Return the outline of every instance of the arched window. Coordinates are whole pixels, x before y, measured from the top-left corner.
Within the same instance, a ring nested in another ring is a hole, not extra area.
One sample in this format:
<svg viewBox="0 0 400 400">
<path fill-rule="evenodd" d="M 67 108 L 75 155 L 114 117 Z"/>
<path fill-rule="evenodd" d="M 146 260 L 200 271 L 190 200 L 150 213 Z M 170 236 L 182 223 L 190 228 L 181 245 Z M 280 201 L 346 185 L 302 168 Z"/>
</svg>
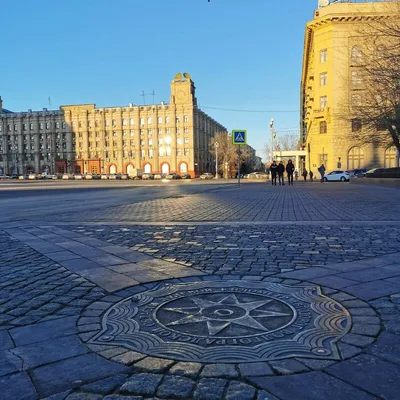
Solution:
<svg viewBox="0 0 400 400">
<path fill-rule="evenodd" d="M 180 168 L 180 172 L 183 173 L 187 173 L 188 169 L 188 167 L 187 163 L 181 163 Z"/>
<path fill-rule="evenodd" d="M 132 164 L 128 164 L 126 171 L 126 172 L 129 176 L 133 176 L 134 174 L 134 166 Z"/>
<path fill-rule="evenodd" d="M 167 163 L 163 163 L 161 167 L 163 175 L 164 174 L 169 174 L 169 165 Z"/>
<path fill-rule="evenodd" d="M 169 124 L 170 122 L 170 118 L 168 115 L 165 119 L 166 124 Z"/>
<path fill-rule="evenodd" d="M 351 169 L 358 169 L 363 167 L 364 163 L 364 152 L 362 148 L 356 146 L 351 148 L 348 153 L 348 168 Z"/>
<path fill-rule="evenodd" d="M 163 122 L 163 118 L 162 117 L 158 117 L 158 124 L 162 124 Z"/>
<path fill-rule="evenodd" d="M 112 174 L 116 174 L 117 171 L 116 166 L 117 165 L 112 164 L 109 169 L 109 173 Z"/>
<path fill-rule="evenodd" d="M 147 119 L 147 123 L 150 124 L 152 124 L 152 117 L 148 117 Z"/>
<path fill-rule="evenodd" d="M 397 148 L 394 146 L 390 147 L 385 150 L 385 168 L 392 168 L 397 167 Z"/>
<path fill-rule="evenodd" d="M 144 167 L 144 173 L 148 174 L 151 173 L 151 164 L 146 164 Z"/>
<path fill-rule="evenodd" d="M 362 63 L 363 59 L 363 54 L 361 48 L 358 46 L 353 46 L 351 50 L 351 64 L 355 64 L 357 65 Z"/>
<path fill-rule="evenodd" d="M 145 123 L 144 118 L 140 118 L 140 124 L 142 127 Z"/>
</svg>

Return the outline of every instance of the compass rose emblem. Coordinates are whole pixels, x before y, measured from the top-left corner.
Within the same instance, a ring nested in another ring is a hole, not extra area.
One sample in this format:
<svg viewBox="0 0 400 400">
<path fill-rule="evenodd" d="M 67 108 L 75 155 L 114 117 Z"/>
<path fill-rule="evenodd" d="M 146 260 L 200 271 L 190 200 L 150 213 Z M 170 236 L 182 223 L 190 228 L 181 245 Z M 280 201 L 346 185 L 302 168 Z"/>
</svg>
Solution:
<svg viewBox="0 0 400 400">
<path fill-rule="evenodd" d="M 165 325 L 168 326 L 174 326 L 199 323 L 206 323 L 208 330 L 209 336 L 215 336 L 233 324 L 239 325 L 247 328 L 251 328 L 260 332 L 270 332 L 260 321 L 264 318 L 277 318 L 290 316 L 290 314 L 271 310 L 259 309 L 267 305 L 273 301 L 272 299 L 267 299 L 259 301 L 240 302 L 235 294 L 230 294 L 217 301 L 213 301 L 203 297 L 195 297 L 191 299 L 196 306 L 190 307 L 185 307 L 165 308 L 163 310 L 186 315 L 185 316 Z"/>
</svg>

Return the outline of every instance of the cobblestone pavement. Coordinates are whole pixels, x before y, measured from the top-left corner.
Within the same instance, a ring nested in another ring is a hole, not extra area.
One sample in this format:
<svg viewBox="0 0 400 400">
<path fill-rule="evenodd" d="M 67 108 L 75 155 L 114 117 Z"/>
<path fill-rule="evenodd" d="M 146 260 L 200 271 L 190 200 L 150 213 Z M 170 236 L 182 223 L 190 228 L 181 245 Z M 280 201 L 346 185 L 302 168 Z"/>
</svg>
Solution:
<svg viewBox="0 0 400 400">
<path fill-rule="evenodd" d="M 398 213 L 400 190 L 370 188 L 354 189 L 348 185 L 314 185 L 276 189 L 249 187 L 239 195 L 235 188 L 181 198 L 149 201 L 107 210 L 105 214 L 82 213 L 66 222 L 53 216 L 51 222 L 31 221 L 4 225 L 0 234 L 0 399 L 97 400 L 149 399 L 242 400 L 397 399 L 400 386 L 400 250 Z M 187 221 L 203 221 L 209 202 L 220 205 L 212 218 L 216 221 L 259 221 L 244 225 L 233 223 L 202 223 L 138 225 L 124 223 L 130 212 L 142 212 L 137 217 L 146 220 L 148 209 L 154 208 L 153 221 Z M 274 220 L 272 212 L 277 207 L 280 220 L 305 220 L 303 224 L 259 223 L 264 218 Z M 322 224 L 308 224 L 307 215 L 294 206 L 297 197 L 311 214 L 310 221 L 322 220 Z M 337 216 L 342 207 L 348 218 Z M 162 209 L 167 202 L 172 209 Z M 313 214 L 319 206 L 321 214 Z"/>
<path fill-rule="evenodd" d="M 385 188 L 379 188 L 379 197 L 375 187 L 361 187 L 341 183 L 315 184 L 306 184 L 302 183 L 292 187 L 272 187 L 266 184 L 247 184 L 244 189 L 233 188 L 220 191 L 212 191 L 190 196 L 185 195 L 136 203 L 94 211 L 62 214 L 57 216 L 57 221 L 109 221 L 121 222 L 125 221 L 148 222 L 152 221 L 159 222 L 170 221 L 174 222 L 191 221 L 400 221 L 400 206 L 397 189 Z"/>
</svg>

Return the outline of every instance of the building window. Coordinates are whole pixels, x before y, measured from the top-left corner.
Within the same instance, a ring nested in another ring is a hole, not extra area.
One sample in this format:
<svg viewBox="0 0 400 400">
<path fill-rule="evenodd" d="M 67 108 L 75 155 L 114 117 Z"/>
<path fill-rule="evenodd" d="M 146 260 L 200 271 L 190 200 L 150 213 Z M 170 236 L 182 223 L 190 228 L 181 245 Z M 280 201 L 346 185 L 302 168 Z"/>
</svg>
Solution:
<svg viewBox="0 0 400 400">
<path fill-rule="evenodd" d="M 116 124 L 116 120 L 112 120 L 112 126 L 115 127 L 116 127 L 117 123 Z"/>
<path fill-rule="evenodd" d="M 152 136 L 152 129 L 148 129 L 147 134 L 149 135 L 147 136 Z"/>
<path fill-rule="evenodd" d="M 177 138 L 177 143 L 178 145 L 182 145 L 182 138 Z"/>
<path fill-rule="evenodd" d="M 117 132 L 115 131 L 113 131 L 113 137 L 117 137 Z"/>
<path fill-rule="evenodd" d="M 159 151 L 159 156 L 162 157 L 165 155 L 165 149 L 164 148 L 160 148 Z"/>
<path fill-rule="evenodd" d="M 140 144 L 142 147 L 145 146 L 145 142 L 146 141 L 142 140 L 141 139 Z"/>
<path fill-rule="evenodd" d="M 65 129 L 66 127 L 66 123 L 64 122 L 62 122 L 62 128 Z"/>
<path fill-rule="evenodd" d="M 151 149 L 148 150 L 148 155 L 149 159 L 152 159 L 153 157 L 153 150 Z"/>
<path fill-rule="evenodd" d="M 360 132 L 362 128 L 362 124 L 360 119 L 356 118 L 357 119 L 352 119 L 352 132 Z"/>
<path fill-rule="evenodd" d="M 188 127 L 185 127 L 184 129 L 184 133 L 188 133 L 189 131 Z"/>
<path fill-rule="evenodd" d="M 134 144 L 134 140 L 130 140 L 130 144 L 133 148 Z"/>
<path fill-rule="evenodd" d="M 134 130 L 130 130 L 130 136 L 134 136 Z"/>
<path fill-rule="evenodd" d="M 162 129 L 158 129 L 158 134 L 161 135 L 163 134 L 163 130 Z"/>
<path fill-rule="evenodd" d="M 176 116 L 176 122 L 177 124 L 180 123 L 180 117 L 178 116 Z"/>
<path fill-rule="evenodd" d="M 158 117 L 158 124 L 162 124 L 163 120 L 162 117 Z"/>
<path fill-rule="evenodd" d="M 327 84 L 327 72 L 322 72 L 324 73 L 320 73 L 320 86 L 326 86 Z"/>
<path fill-rule="evenodd" d="M 23 125 L 23 130 L 26 131 L 27 129 L 27 125 L 25 122 Z M 16 125 L 14 125 L 14 129 L 16 130 Z"/>
<path fill-rule="evenodd" d="M 184 154 L 185 156 L 189 156 L 190 152 L 189 149 L 184 149 Z"/>
<path fill-rule="evenodd" d="M 145 150 L 141 150 L 141 157 L 143 161 L 145 159 L 146 151 Z"/>
<path fill-rule="evenodd" d="M 359 65 L 362 63 L 363 59 L 363 55 L 362 51 L 359 46 L 353 46 L 351 50 L 351 64 L 354 65 Z"/>
<path fill-rule="evenodd" d="M 185 123 L 190 122 L 188 120 L 188 116 L 185 115 L 184 117 L 184 121 Z"/>
<path fill-rule="evenodd" d="M 124 138 L 127 134 L 125 130 L 122 130 L 122 135 Z"/>
<path fill-rule="evenodd" d="M 113 147 L 117 147 L 117 141 L 113 141 Z"/>
<path fill-rule="evenodd" d="M 189 138 L 187 137 L 184 138 L 184 143 L 187 144 L 189 143 Z"/>
<path fill-rule="evenodd" d="M 348 157 L 348 168 L 351 169 L 356 169 L 361 168 L 363 167 L 364 157 L 364 151 L 359 147 L 354 147 L 349 150 Z"/>
<path fill-rule="evenodd" d="M 152 146 L 153 145 L 153 141 L 154 140 L 150 139 L 148 141 L 148 146 Z"/>
<path fill-rule="evenodd" d="M 169 124 L 170 122 L 170 118 L 168 115 L 165 119 L 166 124 Z"/>
<path fill-rule="evenodd" d="M 18 129 L 18 128 L 17 124 L 14 124 L 14 131 L 17 131 Z"/>
<path fill-rule="evenodd" d="M 123 144 L 124 147 L 128 146 L 128 142 L 125 140 L 124 139 Z"/>
<path fill-rule="evenodd" d="M 55 122 L 57 123 L 54 125 L 56 125 L 56 129 L 59 129 L 60 125 L 59 122 Z M 31 124 L 31 129 L 33 129 L 33 124 Z"/>
<path fill-rule="evenodd" d="M 180 168 L 180 173 L 187 173 L 188 171 L 188 165 L 185 163 L 181 163 Z"/>
<path fill-rule="evenodd" d="M 391 147 L 386 149 L 385 152 L 385 168 L 392 168 L 397 167 L 397 148 L 394 146 Z"/>
<path fill-rule="evenodd" d="M 98 120 L 96 120 L 95 123 L 95 127 L 99 127 L 99 125 L 100 125 Z"/>
<path fill-rule="evenodd" d="M 140 129 L 140 135 L 143 136 L 144 134 L 144 130 L 142 129 Z"/>
<path fill-rule="evenodd" d="M 140 126 L 144 126 L 145 123 L 144 118 L 140 118 Z"/>
<path fill-rule="evenodd" d="M 320 127 L 320 134 L 324 134 L 327 133 L 327 122 L 325 121 L 321 121 L 319 125 Z"/>
<path fill-rule="evenodd" d="M 166 134 L 170 134 L 170 128 L 166 128 Z"/>
<path fill-rule="evenodd" d="M 122 121 L 122 125 L 125 126 L 127 125 L 127 123 L 126 119 L 123 119 Z"/>
<path fill-rule="evenodd" d="M 357 94 L 353 94 L 351 98 L 351 102 L 353 107 L 357 107 L 361 106 L 362 101 L 361 99 L 361 95 Z"/>
<path fill-rule="evenodd" d="M 327 100 L 327 96 L 321 96 L 320 99 L 320 107 L 321 109 L 325 109 L 327 106 L 328 105 Z"/>
<path fill-rule="evenodd" d="M 109 120 L 104 121 L 106 122 L 106 125 L 108 128 L 109 124 Z"/>
<path fill-rule="evenodd" d="M 163 143 L 163 139 L 159 139 L 158 142 L 159 145 L 162 145 Z"/>
<path fill-rule="evenodd" d="M 320 51 L 320 63 L 326 63 L 328 59 L 328 50 L 326 49 L 324 49 Z"/>
<path fill-rule="evenodd" d="M 134 125 L 134 120 L 132 117 L 130 120 L 130 124 L 131 126 Z"/>
<path fill-rule="evenodd" d="M 353 86 L 358 86 L 362 84 L 362 76 L 360 71 L 355 70 L 351 72 L 351 82 Z"/>
<path fill-rule="evenodd" d="M 180 129 L 178 126 L 176 129 L 176 133 L 179 134 L 180 134 Z"/>
<path fill-rule="evenodd" d="M 182 149 L 177 149 L 177 156 L 182 156 Z"/>
<path fill-rule="evenodd" d="M 147 120 L 147 124 L 152 124 L 152 117 L 148 117 Z"/>
<path fill-rule="evenodd" d="M 166 156 L 171 156 L 171 149 L 172 148 L 168 147 L 166 149 Z"/>
</svg>

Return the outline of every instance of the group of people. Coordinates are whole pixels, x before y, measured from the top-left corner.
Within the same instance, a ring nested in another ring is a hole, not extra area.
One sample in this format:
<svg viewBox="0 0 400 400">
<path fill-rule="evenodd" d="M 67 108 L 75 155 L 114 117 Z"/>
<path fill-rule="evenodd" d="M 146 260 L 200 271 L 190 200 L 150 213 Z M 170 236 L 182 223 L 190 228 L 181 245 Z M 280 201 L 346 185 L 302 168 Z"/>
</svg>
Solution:
<svg viewBox="0 0 400 400">
<path fill-rule="evenodd" d="M 297 180 L 299 175 L 297 170 L 296 170 L 292 160 L 288 160 L 286 168 L 281 160 L 278 165 L 274 160 L 270 167 L 272 185 L 277 185 L 277 178 L 280 185 L 285 185 L 284 176 L 286 170 L 288 184 L 293 186 L 293 177 Z M 312 171 L 308 172 L 307 169 L 303 169 L 302 175 L 305 181 L 307 181 L 307 177 L 309 176 L 311 182 L 313 182 L 314 176 Z M 323 165 L 318 169 L 320 172 L 320 168 L 324 166 Z"/>
</svg>

